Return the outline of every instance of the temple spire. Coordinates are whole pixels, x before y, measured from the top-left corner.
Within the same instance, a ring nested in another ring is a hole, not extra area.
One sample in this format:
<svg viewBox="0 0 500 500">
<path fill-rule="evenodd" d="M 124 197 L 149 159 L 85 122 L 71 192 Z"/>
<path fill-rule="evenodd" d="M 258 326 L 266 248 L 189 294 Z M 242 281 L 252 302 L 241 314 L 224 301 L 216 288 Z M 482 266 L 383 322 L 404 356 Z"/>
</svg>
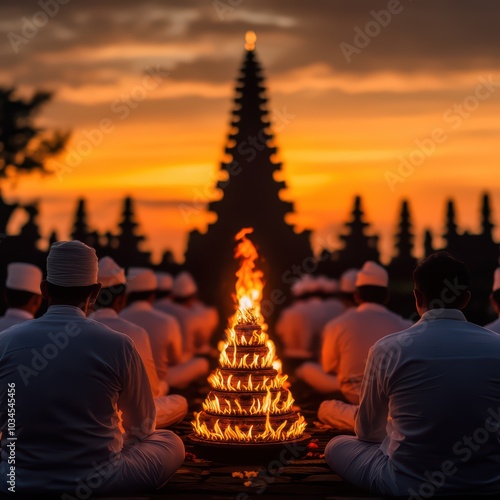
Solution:
<svg viewBox="0 0 500 500">
<path fill-rule="evenodd" d="M 214 300 L 214 290 L 220 290 L 219 305 L 226 301 L 232 315 L 231 288 L 221 290 L 221 280 L 226 280 L 229 285 L 235 272 L 232 255 L 235 235 L 244 227 L 255 228 L 251 239 L 259 248 L 259 252 L 269 268 L 266 272 L 268 289 L 283 288 L 281 275 L 297 263 L 312 255 L 308 231 L 297 234 L 292 226 L 284 219 L 294 211 L 292 203 L 281 198 L 281 194 L 287 183 L 275 179 L 275 173 L 283 167 L 276 159 L 277 150 L 268 115 L 266 89 L 262 72 L 255 49 L 256 35 L 252 32 L 246 32 L 242 68 L 236 82 L 234 102 L 225 151 L 216 186 L 221 191 L 219 199 L 208 204 L 208 210 L 216 215 L 217 221 L 209 225 L 206 234 L 195 230 L 190 234 L 186 254 L 186 266 L 199 281 L 201 294 L 207 300 Z M 229 311 L 223 311 L 224 304 L 220 311 L 224 317 Z"/>
</svg>

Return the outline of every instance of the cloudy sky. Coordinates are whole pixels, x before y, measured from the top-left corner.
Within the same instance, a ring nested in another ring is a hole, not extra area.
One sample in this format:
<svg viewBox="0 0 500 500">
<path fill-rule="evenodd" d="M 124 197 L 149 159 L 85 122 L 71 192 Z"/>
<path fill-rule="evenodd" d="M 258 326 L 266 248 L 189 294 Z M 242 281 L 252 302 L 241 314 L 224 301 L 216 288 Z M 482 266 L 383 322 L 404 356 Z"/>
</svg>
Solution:
<svg viewBox="0 0 500 500">
<path fill-rule="evenodd" d="M 490 191 L 497 221 L 500 225 L 500 178 L 498 172 L 500 125 L 500 30 L 500 3 L 485 0 L 400 0 L 381 1 L 317 0 L 182 0 L 174 1 L 85 0 L 5 0 L 0 5 L 0 86 L 16 86 L 22 95 L 38 88 L 55 91 L 54 98 L 39 118 L 40 125 L 73 131 L 68 150 L 51 165 L 60 174 L 47 178 L 29 177 L 2 186 L 6 197 L 41 201 L 41 225 L 44 236 L 57 227 L 60 237 L 68 237 L 78 195 L 87 197 L 90 225 L 104 231 L 118 223 L 121 197 L 130 194 L 137 200 L 138 219 L 148 238 L 145 246 L 158 254 L 168 246 L 181 259 L 189 229 L 205 227 L 208 219 L 202 212 L 186 218 L 179 206 L 218 196 L 212 189 L 228 131 L 234 84 L 243 56 L 243 34 L 250 29 L 257 33 L 257 54 L 264 67 L 279 153 L 288 187 L 282 198 L 295 201 L 297 214 L 290 219 L 299 228 L 314 228 L 314 242 L 333 239 L 350 212 L 354 195 L 362 194 L 367 218 L 381 235 L 385 258 L 389 257 L 401 199 L 409 198 L 417 233 L 430 226 L 439 235 L 443 230 L 445 201 L 451 196 L 457 200 L 458 223 L 463 230 L 477 231 L 480 193 Z"/>
</svg>

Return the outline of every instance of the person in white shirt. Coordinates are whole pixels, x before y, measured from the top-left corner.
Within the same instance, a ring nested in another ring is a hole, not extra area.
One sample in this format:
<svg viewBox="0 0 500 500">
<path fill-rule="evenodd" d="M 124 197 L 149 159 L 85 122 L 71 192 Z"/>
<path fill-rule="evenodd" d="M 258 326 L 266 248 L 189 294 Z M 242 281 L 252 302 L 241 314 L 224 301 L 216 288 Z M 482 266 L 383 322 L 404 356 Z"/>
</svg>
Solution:
<svg viewBox="0 0 500 500">
<path fill-rule="evenodd" d="M 97 256 L 94 249 L 78 241 L 63 241 L 52 244 L 47 260 L 47 278 L 41 282 L 41 291 L 48 304 L 48 311 L 42 317 L 10 328 L 0 333 L 0 400 L 4 406 L 0 414 L 0 430 L 2 434 L 0 472 L 0 491 L 22 494 L 63 493 L 75 498 L 89 498 L 92 494 L 105 495 L 150 491 L 162 487 L 183 462 L 185 454 L 183 443 L 178 436 L 167 430 L 155 431 L 155 408 L 150 386 L 143 363 L 130 338 L 86 317 L 89 304 L 94 302 L 99 292 Z M 15 428 L 9 418 L 7 402 L 15 398 Z M 122 411 L 124 435 L 120 430 L 118 411 Z M 8 462 L 15 447 L 15 464 Z"/>
<path fill-rule="evenodd" d="M 166 380 L 170 387 L 182 389 L 188 386 L 191 382 L 208 375 L 209 369 L 208 360 L 201 358 L 193 358 L 188 354 L 184 355 L 182 337 L 179 324 L 175 317 L 153 308 L 157 283 L 156 275 L 152 270 L 144 268 L 130 268 L 127 277 L 127 306 L 119 313 L 120 317 L 138 325 L 144 328 L 148 333 L 155 362 L 157 374 L 160 380 Z"/>
<path fill-rule="evenodd" d="M 293 304 L 282 311 L 275 327 L 276 334 L 280 336 L 284 349 L 284 356 L 291 367 L 298 362 L 311 359 L 317 359 L 322 330 L 326 323 L 333 318 L 339 315 L 344 311 L 344 307 L 333 295 L 337 288 L 336 282 L 323 276 L 317 278 L 306 274 L 294 283 L 291 289 L 294 300 Z"/>
<path fill-rule="evenodd" d="M 33 318 L 40 307 L 42 301 L 42 297 L 40 289 L 40 283 L 42 279 L 42 273 L 41 269 L 34 265 L 28 263 L 14 262 L 7 265 L 7 274 L 5 294 L 5 300 L 8 306 L 4 316 L 0 317 L 0 331 L 4 330 L 14 325 L 22 323 Z"/>
<path fill-rule="evenodd" d="M 218 314 L 215 308 L 207 306 L 200 301 L 197 296 L 198 290 L 197 286 L 192 276 L 187 272 L 182 272 L 173 280 L 172 287 L 172 292 L 170 296 L 161 298 L 155 302 L 154 307 L 161 311 L 174 316 L 178 320 L 182 332 L 184 353 L 189 357 L 208 354 L 212 351 L 210 343 L 212 337 L 218 325 Z"/>
<path fill-rule="evenodd" d="M 296 371 L 297 376 L 306 382 L 318 392 L 323 393 L 339 392 L 350 403 L 355 404 L 359 403 L 359 390 L 369 348 L 379 339 L 388 334 L 407 328 L 411 323 L 387 309 L 384 305 L 388 298 L 388 273 L 383 267 L 371 261 L 367 261 L 357 275 L 355 296 L 359 307 L 349 309 L 343 314 L 329 322 L 324 328 L 321 358 L 321 365 L 310 363 L 305 364 Z M 318 417 L 325 423 L 332 424 L 331 418 L 335 417 L 337 409 L 343 405 L 335 400 L 321 403 Z"/>
<path fill-rule="evenodd" d="M 379 340 L 370 350 L 361 390 L 361 400 L 355 426 L 356 436 L 342 436 L 332 439 L 325 449 L 325 459 L 332 469 L 349 482 L 380 496 L 404 496 L 412 499 L 467 494 L 470 498 L 476 495 L 500 493 L 500 378 L 497 373 L 500 362 L 500 335 L 468 322 L 462 312 L 470 299 L 468 270 L 464 264 L 445 252 L 439 252 L 420 262 L 413 273 L 416 308 L 421 318 L 414 326 Z"/>
<path fill-rule="evenodd" d="M 115 330 L 125 334 L 131 338 L 144 364 L 152 390 L 156 411 L 156 426 L 164 428 L 182 421 L 187 414 L 188 406 L 186 399 L 179 394 L 167 395 L 169 388 L 167 381 L 159 379 L 157 374 L 149 337 L 145 329 L 118 316 L 125 304 L 126 277 L 123 269 L 110 257 L 104 257 L 99 260 L 98 279 L 102 286 L 95 304 L 95 312 L 89 317 L 106 325 Z"/>
<path fill-rule="evenodd" d="M 494 271 L 494 280 L 492 290 L 490 297 L 490 301 L 492 306 L 499 317 L 495 320 L 484 327 L 500 334 L 500 266 Z"/>
</svg>

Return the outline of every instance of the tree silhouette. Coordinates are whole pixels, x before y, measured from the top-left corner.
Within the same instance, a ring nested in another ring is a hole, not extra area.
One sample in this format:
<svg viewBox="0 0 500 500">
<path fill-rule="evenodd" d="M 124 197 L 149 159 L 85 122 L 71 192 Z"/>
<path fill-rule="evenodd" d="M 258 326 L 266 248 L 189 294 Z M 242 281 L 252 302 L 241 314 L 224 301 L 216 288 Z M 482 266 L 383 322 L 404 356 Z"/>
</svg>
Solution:
<svg viewBox="0 0 500 500">
<path fill-rule="evenodd" d="M 55 130 L 51 131 L 34 125 L 34 119 L 41 109 L 51 98 L 52 94 L 48 92 L 37 91 L 29 98 L 25 99 L 16 97 L 14 88 L 0 88 L 0 180 L 6 178 L 12 178 L 19 174 L 28 173 L 36 171 L 44 173 L 49 173 L 46 167 L 46 161 L 62 151 L 69 137 L 69 133 L 65 133 Z"/>
<path fill-rule="evenodd" d="M 90 231 L 87 222 L 86 204 L 84 199 L 80 199 L 79 198 L 72 231 L 71 234 L 71 238 L 75 240 L 79 240 L 87 244 L 88 244 L 90 235 Z"/>
<path fill-rule="evenodd" d="M 413 259 L 414 237 L 412 230 L 412 225 L 411 221 L 408 201 L 404 200 L 402 203 L 400 219 L 398 227 L 398 232 L 395 237 L 396 239 L 396 257 L 400 259 Z"/>
<path fill-rule="evenodd" d="M 364 220 L 364 212 L 362 208 L 362 201 L 360 196 L 355 196 L 354 205 L 351 215 L 351 220 L 344 224 L 348 230 L 347 234 L 343 234 L 339 237 L 344 243 L 344 247 L 334 253 L 333 258 L 339 262 L 342 270 L 350 268 L 360 268 L 368 260 L 379 261 L 378 240 L 378 235 L 366 235 L 366 229 L 371 225 Z"/>
<path fill-rule="evenodd" d="M 495 225 L 491 221 L 491 212 L 489 194 L 485 193 L 482 198 L 481 217 L 481 224 L 482 232 L 483 236 L 488 237 L 486 238 L 492 239 L 492 231 Z"/>
</svg>

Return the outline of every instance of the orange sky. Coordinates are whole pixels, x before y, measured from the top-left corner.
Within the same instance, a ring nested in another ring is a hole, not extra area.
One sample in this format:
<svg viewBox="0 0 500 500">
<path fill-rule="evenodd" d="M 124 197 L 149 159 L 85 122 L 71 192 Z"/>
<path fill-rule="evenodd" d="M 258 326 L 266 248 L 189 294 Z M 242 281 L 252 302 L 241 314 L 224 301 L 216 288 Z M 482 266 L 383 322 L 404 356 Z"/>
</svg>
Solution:
<svg viewBox="0 0 500 500">
<path fill-rule="evenodd" d="M 343 41 L 353 42 L 353 27 L 370 20 L 370 2 L 352 12 L 325 3 L 324 16 L 343 17 L 337 38 L 328 40 L 330 52 L 325 49 L 326 38 L 307 39 L 313 20 L 319 32 L 322 27 L 316 16 L 301 12 L 297 2 L 248 2 L 221 19 L 200 2 L 176 3 L 170 8 L 130 6 L 130 12 L 113 10 L 110 2 L 105 2 L 114 21 L 108 37 L 99 32 L 83 34 L 85 26 L 92 24 L 92 1 L 87 9 L 69 4 L 41 32 L 13 57 L 4 36 L 3 54 L 11 55 L 0 75 L 0 84 L 18 84 L 23 91 L 41 87 L 56 90 L 55 98 L 40 118 L 40 124 L 74 131 L 67 151 L 52 166 L 69 165 L 90 134 L 94 143 L 83 158 L 61 176 L 23 178 L 14 186 L 4 184 L 4 195 L 26 201 L 41 200 L 41 228 L 45 237 L 56 227 L 60 238 L 68 237 L 78 196 L 87 198 L 90 225 L 102 231 L 115 227 L 119 218 L 121 197 L 131 194 L 137 201 L 137 216 L 147 240 L 145 244 L 157 260 L 163 250 L 170 247 L 181 260 L 188 232 L 195 227 L 203 228 L 208 218 L 201 209 L 196 216 L 186 217 L 180 207 L 217 197 L 213 189 L 229 123 L 234 84 L 242 60 L 244 30 L 250 28 L 258 32 L 257 53 L 264 67 L 280 159 L 284 160 L 283 176 L 289 187 L 281 196 L 295 202 L 296 213 L 291 219 L 299 228 L 313 228 L 313 244 L 335 246 L 340 226 L 347 219 L 354 195 L 363 195 L 365 212 L 374 232 L 381 233 L 384 258 L 389 257 L 401 200 L 408 197 L 417 235 L 417 254 L 421 254 L 421 233 L 427 226 L 439 234 L 443 231 L 445 202 L 450 196 L 456 199 L 459 226 L 474 231 L 478 228 L 480 194 L 486 190 L 491 194 L 496 222 L 500 222 L 500 179 L 497 175 L 500 99 L 498 62 L 482 48 L 463 50 L 463 61 L 457 62 L 453 50 L 453 18 L 447 20 L 449 33 L 448 46 L 423 47 L 424 40 L 407 41 L 405 26 L 416 24 L 423 14 L 420 10 L 404 12 L 363 50 L 347 65 L 338 44 Z M 163 37 L 134 38 L 127 27 L 152 22 L 165 21 L 172 31 Z M 416 140 L 433 150 L 412 173 L 397 174 L 402 157 L 418 157 Z M 11 12 L 1 29 L 20 32 L 19 11 Z M 460 40 L 477 40 L 479 28 L 473 25 Z M 411 47 L 396 58 L 393 47 L 399 43 Z M 391 188 L 387 180 L 388 172 L 401 176 Z M 161 74 L 154 79 L 145 74 L 158 66 Z M 474 22 L 470 12 L 455 13 L 457 21 L 463 16 Z M 105 132 L 96 133 L 103 121 L 107 119 Z M 12 231 L 18 226 L 21 216 L 12 221 Z M 24 4 L 24 16 L 34 8 Z"/>
</svg>

